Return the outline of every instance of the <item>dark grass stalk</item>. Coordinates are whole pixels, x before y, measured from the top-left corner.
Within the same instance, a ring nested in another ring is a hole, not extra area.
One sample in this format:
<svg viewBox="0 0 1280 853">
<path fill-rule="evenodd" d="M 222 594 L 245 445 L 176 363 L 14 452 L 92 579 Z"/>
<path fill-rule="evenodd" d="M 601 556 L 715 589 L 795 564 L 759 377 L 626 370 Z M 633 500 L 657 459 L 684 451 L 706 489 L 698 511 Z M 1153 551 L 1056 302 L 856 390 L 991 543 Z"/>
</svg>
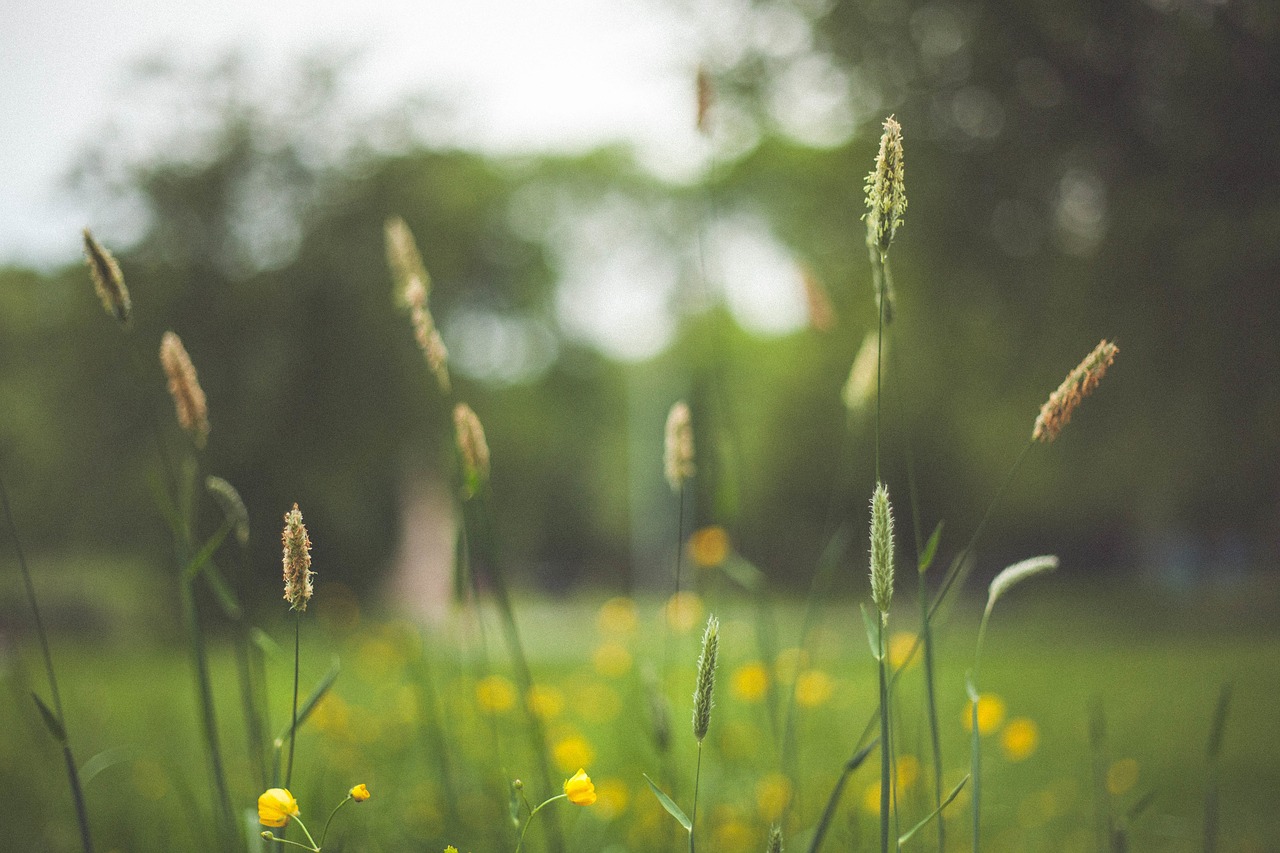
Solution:
<svg viewBox="0 0 1280 853">
<path fill-rule="evenodd" d="M 1115 827 L 1114 815 L 1107 783 L 1108 760 L 1107 755 L 1105 714 L 1100 698 L 1095 697 L 1091 704 L 1089 726 L 1089 733 L 1092 762 L 1095 809 L 1095 828 L 1097 847 L 1099 851 L 1110 851 Z"/>
<path fill-rule="evenodd" d="M 291 722 L 289 734 L 289 749 L 287 758 L 284 788 L 290 789 L 294 760 L 295 746 L 298 723 L 298 703 L 300 672 L 300 637 L 301 611 L 295 610 L 295 640 L 293 690 Z"/>
<path fill-rule="evenodd" d="M 1221 686 L 1213 718 L 1207 749 L 1207 780 L 1205 796 L 1203 836 L 1203 853 L 1214 853 L 1217 849 L 1219 814 L 1219 763 L 1223 736 L 1233 690 L 1233 685 L 1228 681 Z"/>
<path fill-rule="evenodd" d="M 968 692 L 971 703 L 971 761 L 970 778 L 972 782 L 972 853 L 979 853 L 980 849 L 981 807 L 981 735 L 979 725 L 979 710 L 980 702 L 979 679 L 981 655 L 991 611 L 988 607 L 980 624 L 974 666 L 968 682 Z"/>
<path fill-rule="evenodd" d="M 32 612 L 58 726 L 61 731 L 61 745 L 69 784 L 81 839 L 82 849 L 87 853 L 93 853 L 94 849 L 84 794 L 77 766 L 69 742 L 65 715 L 57 682 L 51 650 L 30 571 L 18 536 L 17 529 L 6 487 L 0 476 L 0 498 L 23 579 L 26 593 Z"/>
<path fill-rule="evenodd" d="M 690 820 L 689 841 L 688 849 L 689 853 L 695 853 L 695 844 L 696 824 L 700 783 L 700 776 L 702 757 L 702 741 L 698 740 L 698 745 L 692 805 Z"/>
<path fill-rule="evenodd" d="M 879 630 L 877 639 L 879 650 L 878 663 L 881 772 L 880 811 L 881 853 L 889 853 L 889 826 L 891 806 L 892 783 L 891 764 L 891 744 L 889 724 L 890 705 L 889 700 L 889 690 L 886 674 L 886 656 L 884 639 L 885 617 L 883 613 L 879 618 Z"/>
<path fill-rule="evenodd" d="M 526 719 L 530 748 L 535 760 L 540 782 L 545 791 L 556 790 L 548 759 L 546 737 L 540 720 L 527 701 L 533 683 L 532 672 L 524 649 L 504 575 L 496 554 L 497 550 L 489 520 L 486 496 L 481 493 L 461 502 L 466 534 L 482 546 L 479 550 L 486 558 L 483 563 L 501 619 L 504 637 L 513 665 L 520 696 L 520 704 Z M 553 811 L 543 823 L 550 848 L 554 851 L 564 851 L 564 839 L 559 820 Z"/>
</svg>

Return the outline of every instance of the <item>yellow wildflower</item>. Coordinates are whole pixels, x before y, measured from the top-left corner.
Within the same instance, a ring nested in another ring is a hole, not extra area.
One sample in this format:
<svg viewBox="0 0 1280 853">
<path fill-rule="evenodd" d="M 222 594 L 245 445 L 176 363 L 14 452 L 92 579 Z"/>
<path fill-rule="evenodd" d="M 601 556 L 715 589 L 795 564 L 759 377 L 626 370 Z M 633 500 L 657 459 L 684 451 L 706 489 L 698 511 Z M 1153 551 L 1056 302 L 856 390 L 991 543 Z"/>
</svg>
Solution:
<svg viewBox="0 0 1280 853">
<path fill-rule="evenodd" d="M 704 611 L 702 600 L 696 592 L 682 591 L 671 596 L 666 603 L 665 614 L 668 626 L 674 631 L 680 633 L 686 633 L 702 621 L 702 615 Z"/>
<path fill-rule="evenodd" d="M 476 700 L 481 709 L 490 713 L 503 713 L 512 709 L 516 703 L 517 691 L 513 684 L 507 679 L 499 675 L 490 675 L 480 680 L 475 687 Z"/>
<path fill-rule="evenodd" d="M 765 776 L 757 783 L 755 791 L 756 797 L 756 803 L 760 816 L 765 820 L 771 822 L 778 821 L 790 803 L 793 795 L 793 786 L 790 779 L 785 774 L 773 773 Z"/>
<path fill-rule="evenodd" d="M 1031 756 L 1036 750 L 1040 739 L 1038 726 L 1032 719 L 1020 717 L 1009 721 L 1001 736 L 1001 744 L 1005 755 L 1011 762 L 1019 762 Z"/>
<path fill-rule="evenodd" d="M 1108 770 L 1106 781 L 1108 791 L 1114 796 L 1118 796 L 1128 792 L 1137 782 L 1139 775 L 1139 764 L 1135 759 L 1127 758 L 1114 762 Z"/>
<path fill-rule="evenodd" d="M 757 661 L 753 661 L 736 668 L 731 677 L 731 689 L 735 696 L 746 702 L 753 702 L 760 701 L 766 694 L 768 687 L 768 673 L 763 664 Z"/>
<path fill-rule="evenodd" d="M 369 799 L 371 795 L 366 784 L 360 783 L 350 789 L 349 794 L 352 799 L 358 803 L 363 802 Z"/>
<path fill-rule="evenodd" d="M 619 677 L 630 671 L 632 664 L 632 656 L 626 648 L 619 644 L 610 642 L 602 644 L 594 652 L 592 658 L 594 668 L 601 675 L 609 677 Z"/>
<path fill-rule="evenodd" d="M 258 799 L 259 820 L 262 825 L 277 828 L 286 826 L 291 818 L 300 814 L 297 801 L 287 789 L 273 788 L 264 792 Z"/>
<path fill-rule="evenodd" d="M 579 768 L 576 774 L 565 781 L 564 786 L 564 794 L 571 803 L 581 806 L 588 806 L 593 804 L 597 798 L 595 787 L 583 768 Z"/>
<path fill-rule="evenodd" d="M 731 543 L 727 532 L 723 527 L 716 525 L 701 528 L 693 533 L 690 537 L 688 545 L 690 554 L 694 564 L 701 568 L 713 568 L 722 564 L 730 553 Z"/>
<path fill-rule="evenodd" d="M 983 735 L 988 735 L 996 731 L 1003 722 L 1006 714 L 1006 704 L 1002 698 L 994 694 L 983 694 L 979 697 L 977 713 L 979 733 Z M 965 708 L 963 723 L 966 732 L 972 732 L 973 702 L 967 702 Z"/>
<path fill-rule="evenodd" d="M 796 679 L 795 688 L 796 701 L 803 707 L 815 707 L 826 703 L 831 697 L 834 691 L 834 682 L 830 675 L 824 671 L 816 669 L 811 669 L 800 673 Z"/>
<path fill-rule="evenodd" d="M 574 735 L 560 740 L 553 746 L 553 756 L 557 765 L 564 768 L 591 763 L 595 756 L 595 750 L 586 739 L 580 736 Z"/>
<path fill-rule="evenodd" d="M 597 616 L 597 626 L 602 633 L 611 634 L 629 634 L 634 633 L 638 626 L 638 615 L 634 601 L 626 597 L 614 597 L 604 602 L 599 609 Z"/>
<path fill-rule="evenodd" d="M 918 637 L 915 633 L 908 631 L 895 632 L 890 636 L 888 645 L 889 661 L 892 668 L 896 670 L 919 660 L 919 656 L 912 657 L 912 652 L 916 645 Z"/>
<path fill-rule="evenodd" d="M 529 710 L 538 717 L 545 720 L 559 716 L 563 709 L 565 702 L 563 694 L 557 688 L 545 685 L 532 685 L 526 693 L 526 703 Z"/>
</svg>

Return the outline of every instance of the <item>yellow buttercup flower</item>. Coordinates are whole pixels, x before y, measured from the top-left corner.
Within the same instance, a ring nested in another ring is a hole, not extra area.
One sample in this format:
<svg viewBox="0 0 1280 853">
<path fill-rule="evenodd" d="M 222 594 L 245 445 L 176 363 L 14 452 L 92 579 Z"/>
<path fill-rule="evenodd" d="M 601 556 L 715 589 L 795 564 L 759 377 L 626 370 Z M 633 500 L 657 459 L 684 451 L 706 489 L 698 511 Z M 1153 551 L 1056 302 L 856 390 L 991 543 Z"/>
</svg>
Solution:
<svg viewBox="0 0 1280 853">
<path fill-rule="evenodd" d="M 370 798 L 371 794 L 366 784 L 362 783 L 350 789 L 349 795 L 357 803 L 366 801 Z"/>
<path fill-rule="evenodd" d="M 754 660 L 735 669 L 731 677 L 731 689 L 735 696 L 746 702 L 755 702 L 761 700 L 767 693 L 769 680 L 767 670 L 763 664 Z"/>
<path fill-rule="evenodd" d="M 564 782 L 564 794 L 571 803 L 581 806 L 589 806 L 596 802 L 597 796 L 594 786 L 584 769 L 580 768 L 577 773 Z"/>
<path fill-rule="evenodd" d="M 713 568 L 722 564 L 727 558 L 731 549 L 731 543 L 727 532 L 722 526 L 714 525 L 699 529 L 692 534 L 689 540 L 689 552 L 694 563 L 701 568 Z"/>
<path fill-rule="evenodd" d="M 979 697 L 977 713 L 979 733 L 983 735 L 989 735 L 998 729 L 1003 722 L 1006 715 L 1006 702 L 996 694 L 983 694 Z M 973 727 L 972 718 L 973 702 L 967 702 L 963 719 L 964 731 L 971 732 Z"/>
<path fill-rule="evenodd" d="M 890 665 L 894 669 L 900 669 L 909 663 L 914 663 L 918 661 L 921 655 L 912 655 L 918 640 L 916 633 L 906 631 L 900 631 L 892 634 L 889 639 L 888 648 Z"/>
<path fill-rule="evenodd" d="M 1013 762 L 1022 761 L 1029 757 L 1036 751 L 1040 737 L 1037 724 L 1029 718 L 1019 717 L 1009 721 L 1001 735 L 1001 744 L 1006 757 Z"/>
<path fill-rule="evenodd" d="M 586 763 L 591 763 L 595 756 L 595 751 L 591 744 L 583 737 L 576 735 L 571 735 L 556 742 L 553 747 L 553 756 L 557 765 L 566 770 L 575 764 L 582 765 Z"/>
<path fill-rule="evenodd" d="M 476 700 L 481 709 L 489 713 L 504 713 L 511 710 L 515 705 L 518 695 L 515 686 L 507 679 L 497 674 L 487 676 L 476 683 L 475 690 Z"/>
<path fill-rule="evenodd" d="M 795 683 L 795 699 L 802 707 L 817 707 L 827 702 L 834 692 L 834 680 L 824 671 L 816 669 L 811 669 L 801 672 L 797 677 Z"/>
<path fill-rule="evenodd" d="M 297 801 L 287 789 L 277 788 L 272 788 L 263 793 L 258 799 L 259 820 L 262 825 L 277 828 L 286 826 L 291 818 L 300 814 Z"/>
</svg>

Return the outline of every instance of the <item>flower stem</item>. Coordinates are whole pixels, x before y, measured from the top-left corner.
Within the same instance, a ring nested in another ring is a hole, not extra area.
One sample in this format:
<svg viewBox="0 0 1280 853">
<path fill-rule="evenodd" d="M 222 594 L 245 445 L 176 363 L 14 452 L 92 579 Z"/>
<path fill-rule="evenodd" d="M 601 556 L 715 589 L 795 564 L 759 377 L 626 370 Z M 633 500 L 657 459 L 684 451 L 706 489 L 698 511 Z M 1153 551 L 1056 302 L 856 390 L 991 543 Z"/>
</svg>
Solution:
<svg viewBox="0 0 1280 853">
<path fill-rule="evenodd" d="M 690 820 L 689 841 L 689 853 L 695 853 L 695 843 L 694 839 L 695 835 L 700 777 L 702 753 L 702 741 L 699 739 L 695 777 L 695 785 L 693 795 L 693 802 Z"/>
<path fill-rule="evenodd" d="M 349 793 L 348 796 L 335 807 L 330 814 L 322 830 L 320 844 L 321 848 L 327 836 L 331 822 L 341 808 L 348 802 L 352 800 L 352 797 Z"/>
<path fill-rule="evenodd" d="M 295 611 L 295 661 L 293 687 L 293 703 L 291 720 L 289 749 L 286 768 L 285 785 L 286 790 L 290 787 L 294 758 L 297 725 L 298 707 L 300 656 L 300 635 L 301 611 Z"/>
<path fill-rule="evenodd" d="M 892 793 L 891 770 L 891 744 L 889 734 L 889 696 L 886 672 L 886 658 L 884 638 L 884 632 L 887 614 L 882 614 L 879 621 L 878 642 L 879 659 L 878 664 L 879 683 L 881 775 L 880 807 L 881 853 L 888 853 L 889 841 L 890 798 Z"/>
<path fill-rule="evenodd" d="M 550 803 L 560 799 L 568 798 L 566 794 L 558 794 L 546 800 L 530 811 L 530 813 L 523 826 L 515 849 L 515 853 L 520 853 L 525 835 L 534 816 L 546 806 Z"/>
</svg>

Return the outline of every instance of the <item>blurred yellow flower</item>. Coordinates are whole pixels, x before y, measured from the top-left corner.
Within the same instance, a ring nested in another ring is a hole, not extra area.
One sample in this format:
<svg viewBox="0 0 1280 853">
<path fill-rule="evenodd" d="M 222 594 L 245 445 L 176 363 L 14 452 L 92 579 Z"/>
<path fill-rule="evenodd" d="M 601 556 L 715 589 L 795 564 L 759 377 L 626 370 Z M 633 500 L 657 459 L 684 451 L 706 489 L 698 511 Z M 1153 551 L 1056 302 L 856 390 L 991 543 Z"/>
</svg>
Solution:
<svg viewBox="0 0 1280 853">
<path fill-rule="evenodd" d="M 351 788 L 349 792 L 350 797 L 356 802 L 360 803 L 369 799 L 371 795 L 366 784 L 362 783 Z"/>
<path fill-rule="evenodd" d="M 771 773 L 762 777 L 756 786 L 756 804 L 760 815 L 763 820 L 770 823 L 779 821 L 783 813 L 791 801 L 793 793 L 793 785 L 787 776 L 777 773 Z"/>
<path fill-rule="evenodd" d="M 630 799 L 630 791 L 625 782 L 617 779 L 604 780 L 597 786 L 598 806 L 599 816 L 607 820 L 617 816 L 626 810 Z"/>
<path fill-rule="evenodd" d="M 581 806 L 589 806 L 596 802 L 597 796 L 594 786 L 584 769 L 580 767 L 576 774 L 565 781 L 564 786 L 564 794 L 571 803 Z"/>
<path fill-rule="evenodd" d="M 674 631 L 681 633 L 687 633 L 703 621 L 704 610 L 702 601 L 698 594 L 690 591 L 684 591 L 672 595 L 665 604 L 665 616 L 668 626 Z"/>
<path fill-rule="evenodd" d="M 795 683 L 795 697 L 797 702 L 804 707 L 814 707 L 824 704 L 829 701 L 834 691 L 834 682 L 830 675 L 824 671 L 816 669 L 802 671 L 797 677 Z"/>
<path fill-rule="evenodd" d="M 979 733 L 984 736 L 992 733 L 1000 727 L 1006 715 L 1006 704 L 1002 698 L 994 694 L 980 694 L 977 711 Z M 966 732 L 972 732 L 972 718 L 973 702 L 967 702 L 965 706 L 963 725 Z"/>
<path fill-rule="evenodd" d="M 594 652 L 592 658 L 594 668 L 601 675 L 608 677 L 619 677 L 630 671 L 632 663 L 632 656 L 626 648 L 616 643 L 609 643 L 601 644 Z"/>
<path fill-rule="evenodd" d="M 638 616 L 636 606 L 632 599 L 625 597 L 615 597 L 609 599 L 602 604 L 597 614 L 597 625 L 601 633 L 613 635 L 625 635 L 634 633 L 638 626 Z"/>
<path fill-rule="evenodd" d="M 529 688 L 526 697 L 527 707 L 535 715 L 544 720 L 551 719 L 560 715 L 564 706 L 564 697 L 560 690 L 554 687 L 546 685 L 534 685 Z"/>
<path fill-rule="evenodd" d="M 517 694 L 516 687 L 507 679 L 497 674 L 486 677 L 477 682 L 475 688 L 476 702 L 482 710 L 491 713 L 504 713 L 512 709 L 515 705 Z"/>
<path fill-rule="evenodd" d="M 896 757 L 896 789 L 899 795 L 911 788 L 918 779 L 921 767 L 919 760 L 915 756 L 907 754 Z"/>
<path fill-rule="evenodd" d="M 264 792 L 258 799 L 259 820 L 262 825 L 277 828 L 286 826 L 291 818 L 300 814 L 299 808 L 296 800 L 287 789 L 273 788 Z"/>
<path fill-rule="evenodd" d="M 720 825 L 712 833 L 713 847 L 719 853 L 747 853 L 756 849 L 760 840 L 759 833 L 752 827 L 743 821 L 735 819 Z"/>
<path fill-rule="evenodd" d="M 727 531 L 722 526 L 712 525 L 697 530 L 689 538 L 688 545 L 691 558 L 695 565 L 701 568 L 713 568 L 721 565 L 730 553 L 731 545 Z"/>
<path fill-rule="evenodd" d="M 881 801 L 881 786 L 879 780 L 868 784 L 864 791 L 862 804 L 865 812 L 877 815 L 880 813 Z"/>
<path fill-rule="evenodd" d="M 731 675 L 731 690 L 735 696 L 745 702 L 758 702 L 766 695 L 769 681 L 767 670 L 763 664 L 757 661 L 752 661 L 736 668 Z"/>
<path fill-rule="evenodd" d="M 596 723 L 604 723 L 613 720 L 621 711 L 622 701 L 616 691 L 607 685 L 594 681 L 585 681 L 575 686 L 570 704 L 571 708 L 585 721 Z M 584 764 L 592 762 L 577 762 Z"/>
<path fill-rule="evenodd" d="M 897 631 L 890 636 L 888 647 L 890 665 L 894 669 L 900 669 L 909 663 L 913 665 L 919 661 L 922 651 L 918 652 L 915 656 L 911 656 L 919 637 L 914 632 L 904 631 Z"/>
<path fill-rule="evenodd" d="M 553 747 L 553 754 L 556 765 L 563 769 L 577 766 L 581 767 L 595 759 L 595 750 L 586 739 L 580 736 L 575 735 L 558 740 Z"/>
<path fill-rule="evenodd" d="M 1033 720 L 1023 717 L 1010 719 L 1001 736 L 1001 746 L 1006 757 L 1013 762 L 1018 762 L 1024 760 L 1034 754 L 1037 749 L 1040 737 L 1038 726 Z"/>
<path fill-rule="evenodd" d="M 1140 765 L 1135 759 L 1127 758 L 1114 762 L 1108 770 L 1106 781 L 1108 791 L 1115 796 L 1121 795 L 1132 789 L 1138 781 Z"/>
</svg>

